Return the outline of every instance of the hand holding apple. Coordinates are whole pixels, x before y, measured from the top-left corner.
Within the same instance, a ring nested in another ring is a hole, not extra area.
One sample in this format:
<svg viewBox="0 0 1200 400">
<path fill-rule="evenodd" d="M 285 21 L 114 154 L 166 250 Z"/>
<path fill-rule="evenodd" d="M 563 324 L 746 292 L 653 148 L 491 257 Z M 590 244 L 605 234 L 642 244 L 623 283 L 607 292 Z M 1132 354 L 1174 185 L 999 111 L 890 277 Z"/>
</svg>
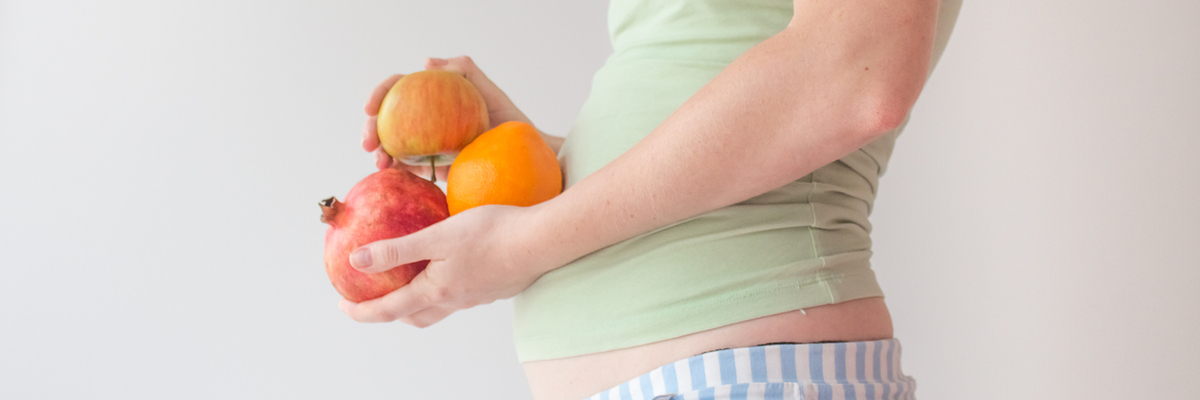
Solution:
<svg viewBox="0 0 1200 400">
<path fill-rule="evenodd" d="M 456 154 L 489 126 L 486 106 L 482 97 L 472 84 L 464 77 L 454 72 L 439 70 L 427 70 L 408 75 L 397 81 L 384 97 L 377 116 L 377 134 L 382 148 L 392 157 L 410 165 L 450 165 Z"/>
<path fill-rule="evenodd" d="M 449 59 L 430 58 L 425 61 L 425 70 L 443 70 L 461 74 L 476 88 L 486 104 L 488 125 L 485 129 L 490 129 L 505 122 L 516 121 L 530 123 L 529 119 L 517 108 L 504 92 L 497 87 L 474 63 L 469 57 L 463 56 Z M 398 81 L 406 75 L 397 74 L 390 77 L 379 84 L 373 91 L 364 109 L 368 117 L 363 129 L 362 145 L 365 151 L 375 151 L 376 167 L 380 169 L 391 167 L 403 168 L 420 176 L 430 176 L 429 166 L 423 163 L 419 165 L 409 165 L 397 160 L 382 148 L 378 132 L 380 110 L 385 98 Z M 438 179 L 445 179 L 447 167 L 439 166 L 437 170 Z M 550 136 L 548 141 L 556 149 L 561 139 Z"/>
<path fill-rule="evenodd" d="M 534 214 L 531 208 L 487 205 L 474 208 L 417 231 L 372 239 L 372 243 L 359 242 L 360 247 L 347 255 L 341 250 L 337 251 L 356 274 L 367 277 L 386 276 L 400 269 L 407 285 L 372 299 L 346 297 L 341 303 L 342 310 L 359 322 L 383 322 L 397 320 L 422 328 L 439 321 L 455 311 L 515 296 L 535 281 L 544 273 L 570 260 L 562 257 L 549 257 L 548 249 L 535 249 L 538 238 L 528 229 Z M 432 173 L 430 164 L 409 165 L 397 159 L 404 156 L 407 150 L 399 150 L 384 137 L 396 120 L 388 121 L 387 113 L 394 107 L 387 100 L 405 76 L 395 75 L 382 82 L 374 91 L 364 109 L 369 117 L 363 133 L 363 149 L 376 152 L 376 166 L 382 170 L 405 170 L 427 177 Z M 437 79 L 454 82 L 443 71 L 459 74 L 475 87 L 486 105 L 487 130 L 511 121 L 529 123 L 529 119 L 466 56 L 447 60 L 427 59 L 425 69 L 442 73 Z M 417 116 L 411 123 L 430 125 L 416 119 L 430 117 L 445 117 L 447 126 L 472 121 L 471 106 L 451 93 L 448 108 Z M 462 150 L 454 144 L 447 146 L 432 134 L 417 136 L 418 145 L 439 145 L 415 152 L 433 154 Z M 540 134 L 556 154 L 562 142 L 561 138 Z M 439 166 L 434 170 L 445 180 L 447 167 Z M 465 108 L 467 118 L 459 118 L 455 113 Z M 430 93 L 418 93 L 417 97 L 434 98 Z M 437 91 L 442 95 L 459 89 Z M 444 126 L 430 131 L 445 132 Z M 341 272 L 346 276 L 358 276 L 353 273 Z M 419 263 L 424 269 L 411 268 Z"/>
</svg>

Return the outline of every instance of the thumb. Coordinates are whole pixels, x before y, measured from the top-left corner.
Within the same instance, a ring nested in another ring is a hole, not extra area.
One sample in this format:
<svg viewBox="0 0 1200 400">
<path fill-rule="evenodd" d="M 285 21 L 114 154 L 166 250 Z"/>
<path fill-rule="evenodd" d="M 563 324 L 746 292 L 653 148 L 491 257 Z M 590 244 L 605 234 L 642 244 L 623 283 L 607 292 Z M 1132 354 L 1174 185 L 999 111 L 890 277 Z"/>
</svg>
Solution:
<svg viewBox="0 0 1200 400">
<path fill-rule="evenodd" d="M 510 99 L 494 82 L 489 79 L 469 56 L 460 56 L 448 59 L 432 58 L 427 59 L 425 65 L 427 70 L 432 69 L 443 70 L 457 73 L 462 75 L 475 86 L 487 104 L 489 113 L 492 118 L 491 124 L 493 127 L 509 120 L 520 120 L 524 122 L 528 122 L 522 113 L 517 109 Z"/>
<path fill-rule="evenodd" d="M 373 242 L 358 248 L 349 255 L 349 259 L 351 266 L 360 271 L 368 274 L 383 272 L 402 265 L 424 260 L 444 258 L 434 249 L 433 244 L 438 242 L 432 238 L 436 233 L 427 228 L 405 236 Z"/>
<path fill-rule="evenodd" d="M 469 56 L 460 56 L 448 59 L 430 58 L 426 59 L 425 66 L 427 70 L 433 69 L 454 72 L 462 75 L 478 88 L 485 97 L 489 97 L 489 95 L 504 95 L 502 91 L 481 71 Z"/>
</svg>

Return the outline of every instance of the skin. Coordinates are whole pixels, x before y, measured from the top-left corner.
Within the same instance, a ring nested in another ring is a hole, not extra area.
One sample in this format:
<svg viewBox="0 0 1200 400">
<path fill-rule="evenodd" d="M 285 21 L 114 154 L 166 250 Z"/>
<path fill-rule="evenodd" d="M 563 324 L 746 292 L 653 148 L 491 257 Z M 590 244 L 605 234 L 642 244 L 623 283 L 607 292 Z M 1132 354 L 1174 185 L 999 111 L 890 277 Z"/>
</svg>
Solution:
<svg viewBox="0 0 1200 400">
<path fill-rule="evenodd" d="M 471 209 L 410 235 L 368 244 L 351 255 L 352 265 L 365 272 L 377 272 L 418 260 L 431 259 L 429 267 L 409 285 L 381 298 L 360 303 L 342 302 L 340 308 L 360 323 L 397 321 L 424 328 L 462 309 L 515 296 L 543 274 L 598 249 L 688 217 L 746 200 L 795 180 L 855 150 L 899 126 L 921 92 L 928 71 L 938 5 L 937 0 L 795 0 L 793 21 L 785 30 L 744 53 L 631 150 L 551 200 L 532 207 L 485 206 Z M 779 314 L 643 346 L 569 358 L 525 363 L 526 372 L 536 399 L 581 399 L 663 364 L 709 350 L 766 343 L 863 340 L 892 337 L 891 319 L 881 298 L 870 298 Z M 492 113 L 492 123 L 528 119 L 465 56 L 444 61 L 431 59 L 425 67 L 460 71 L 479 87 Z M 374 152 L 378 145 L 372 134 L 373 118 L 369 118 L 363 148 Z M 371 117 L 384 91 L 377 88 L 366 108 Z M 395 164 L 377 153 L 377 166 L 384 168 Z"/>
</svg>

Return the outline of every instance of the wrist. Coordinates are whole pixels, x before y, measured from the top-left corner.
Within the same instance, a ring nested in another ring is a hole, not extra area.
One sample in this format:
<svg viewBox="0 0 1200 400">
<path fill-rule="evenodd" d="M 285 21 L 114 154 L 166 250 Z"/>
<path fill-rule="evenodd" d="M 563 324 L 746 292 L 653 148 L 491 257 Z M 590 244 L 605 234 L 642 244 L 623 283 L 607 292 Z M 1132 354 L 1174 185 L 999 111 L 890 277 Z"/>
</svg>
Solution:
<svg viewBox="0 0 1200 400">
<path fill-rule="evenodd" d="M 527 251 L 537 254 L 539 259 L 544 260 L 539 266 L 539 273 L 543 274 L 566 264 L 585 254 L 578 254 L 576 240 L 572 237 L 576 230 L 568 225 L 568 220 L 560 216 L 558 197 L 535 205 L 523 208 L 524 212 L 520 219 L 522 226 L 522 231 L 526 233 L 525 242 Z"/>
<path fill-rule="evenodd" d="M 489 120 L 492 128 L 504 123 L 513 121 L 522 122 L 533 125 L 530 119 L 519 110 L 514 107 L 498 110 L 493 113 L 489 113 Z"/>
<path fill-rule="evenodd" d="M 552 151 L 556 156 L 559 155 L 561 148 L 565 138 L 548 134 L 539 130 L 539 133 L 544 142 L 550 147 Z"/>
</svg>

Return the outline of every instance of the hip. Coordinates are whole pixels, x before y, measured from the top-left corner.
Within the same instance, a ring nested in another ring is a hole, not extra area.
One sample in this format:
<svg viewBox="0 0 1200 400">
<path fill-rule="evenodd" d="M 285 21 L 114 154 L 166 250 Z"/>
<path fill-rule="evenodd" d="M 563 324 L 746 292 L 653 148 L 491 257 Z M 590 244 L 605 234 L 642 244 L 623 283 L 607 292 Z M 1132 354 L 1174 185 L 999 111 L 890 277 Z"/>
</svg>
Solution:
<svg viewBox="0 0 1200 400">
<path fill-rule="evenodd" d="M 635 378 L 662 365 L 714 350 L 757 346 L 766 343 L 797 343 L 846 342 L 888 339 L 892 338 L 892 323 L 886 305 L 881 297 L 872 297 L 766 316 L 680 337 L 633 347 L 573 357 L 529 362 L 523 364 L 535 400 L 566 400 L 581 399 Z"/>
</svg>

